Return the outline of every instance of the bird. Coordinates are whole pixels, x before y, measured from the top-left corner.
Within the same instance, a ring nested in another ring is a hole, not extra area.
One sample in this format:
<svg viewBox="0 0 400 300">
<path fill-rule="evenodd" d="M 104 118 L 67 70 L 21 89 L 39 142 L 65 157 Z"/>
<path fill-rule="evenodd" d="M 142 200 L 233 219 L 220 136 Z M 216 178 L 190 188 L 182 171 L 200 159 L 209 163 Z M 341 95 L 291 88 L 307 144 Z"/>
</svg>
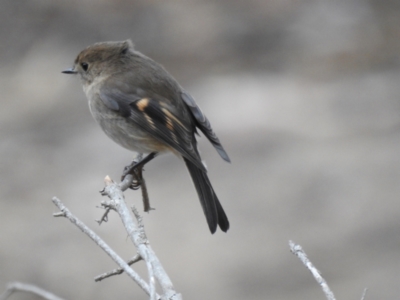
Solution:
<svg viewBox="0 0 400 300">
<path fill-rule="evenodd" d="M 228 218 L 212 186 L 207 174 L 207 170 L 201 159 L 197 146 L 196 136 L 199 129 L 214 147 L 224 161 L 230 162 L 230 158 L 213 130 L 209 121 L 190 94 L 184 90 L 174 78 L 163 66 L 136 50 L 131 40 L 114 42 L 100 42 L 89 46 L 80 52 L 74 62 L 73 67 L 62 71 L 63 74 L 78 74 L 88 101 L 91 114 L 108 137 L 121 146 L 140 155 L 147 154 L 143 161 L 148 162 L 159 154 L 169 152 L 183 158 L 196 190 L 211 233 L 215 233 L 218 226 L 223 232 L 227 232 L 230 226 Z"/>
</svg>

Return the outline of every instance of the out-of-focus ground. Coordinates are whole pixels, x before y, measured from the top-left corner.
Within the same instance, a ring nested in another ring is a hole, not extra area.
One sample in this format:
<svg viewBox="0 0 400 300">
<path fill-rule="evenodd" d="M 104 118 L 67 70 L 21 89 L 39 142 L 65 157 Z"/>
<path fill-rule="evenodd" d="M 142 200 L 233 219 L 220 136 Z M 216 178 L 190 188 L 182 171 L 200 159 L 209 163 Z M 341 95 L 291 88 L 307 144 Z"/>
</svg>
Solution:
<svg viewBox="0 0 400 300">
<path fill-rule="evenodd" d="M 201 140 L 202 155 L 209 167 L 209 175 L 232 224 L 229 232 L 210 235 L 195 192 L 183 163 L 171 155 L 162 156 L 148 165 L 145 172 L 152 204 L 157 209 L 143 217 L 151 244 L 171 277 L 177 290 L 187 299 L 324 299 L 322 292 L 309 273 L 289 251 L 288 239 L 300 243 L 327 280 L 338 299 L 360 299 L 364 288 L 368 288 L 367 299 L 399 299 L 400 290 L 400 2 L 392 0 L 248 1 L 56 1 L 44 0 L 20 1 L 2 0 L 0 12 L 0 85 L 1 91 L 0 142 L 0 290 L 7 282 L 17 280 L 36 284 L 67 299 L 147 299 L 142 291 L 123 274 L 96 284 L 92 277 L 116 267 L 112 261 L 87 238 L 66 220 L 51 217 L 57 210 L 50 201 L 55 194 L 80 218 L 94 229 L 127 260 L 135 251 L 115 214 L 110 215 L 110 222 L 99 227 L 94 221 L 103 213 L 96 207 L 102 199 L 98 192 L 102 188 L 105 175 L 118 179 L 122 169 L 134 156 L 105 137 L 92 119 L 78 79 L 59 73 L 69 67 L 80 50 L 96 41 L 132 39 L 138 49 L 163 64 L 194 97 L 207 115 L 232 159 L 232 164 L 226 164 L 205 140 Z M 140 192 L 127 193 L 127 200 L 141 208 Z M 34 299 L 22 293 L 12 299 Z M 145 275 L 142 263 L 136 267 Z"/>
</svg>

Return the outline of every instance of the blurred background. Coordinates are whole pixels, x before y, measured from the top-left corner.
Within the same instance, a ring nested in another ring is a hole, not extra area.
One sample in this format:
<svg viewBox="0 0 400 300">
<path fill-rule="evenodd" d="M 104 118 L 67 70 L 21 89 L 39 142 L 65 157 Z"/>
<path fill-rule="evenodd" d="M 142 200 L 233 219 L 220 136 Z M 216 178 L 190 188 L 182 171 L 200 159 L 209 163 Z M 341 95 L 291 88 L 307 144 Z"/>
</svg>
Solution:
<svg viewBox="0 0 400 300">
<path fill-rule="evenodd" d="M 79 51 L 94 42 L 132 38 L 136 48 L 164 65 L 195 98 L 208 117 L 232 160 L 232 164 L 225 163 L 204 138 L 200 142 L 202 154 L 208 165 L 211 181 L 230 219 L 231 227 L 228 233 L 210 234 L 193 186 L 182 161 L 171 155 L 161 156 L 147 165 L 145 175 L 152 205 L 156 210 L 144 215 L 145 226 L 152 246 L 184 299 L 325 299 L 321 290 L 309 273 L 289 251 L 288 239 L 301 244 L 328 282 L 338 299 L 360 299 L 364 288 L 368 288 L 367 299 L 398 299 L 400 292 L 400 98 L 400 2 L 395 0 L 260 0 L 182 1 L 0 0 L 0 84 L 2 96 L 0 114 L 0 194 L 0 290 L 4 290 L 7 282 L 17 280 L 36 284 L 66 299 L 147 299 L 146 295 L 124 274 L 95 284 L 93 277 L 116 267 L 107 256 L 66 219 L 51 217 L 56 210 L 50 199 L 56 195 L 80 218 L 90 226 L 125 259 L 132 257 L 135 252 L 117 216 L 111 213 L 109 222 L 99 227 L 95 222 L 104 212 L 96 207 L 103 198 L 99 195 L 106 174 L 116 180 L 134 155 L 108 140 L 92 118 L 78 78 L 61 74 L 61 70 L 70 67 Z M 141 192 L 128 191 L 127 201 L 142 210 Z M 37 299 L 29 295 L 17 294 L 11 299 Z M 146 277 L 142 262 L 134 267 Z"/>
</svg>

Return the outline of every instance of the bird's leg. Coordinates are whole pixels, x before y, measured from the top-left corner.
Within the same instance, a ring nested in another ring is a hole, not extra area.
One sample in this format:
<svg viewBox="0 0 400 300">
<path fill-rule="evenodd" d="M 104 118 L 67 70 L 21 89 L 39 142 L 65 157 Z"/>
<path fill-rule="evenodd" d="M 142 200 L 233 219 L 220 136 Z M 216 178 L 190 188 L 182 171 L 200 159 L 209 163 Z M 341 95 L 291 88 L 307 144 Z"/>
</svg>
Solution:
<svg viewBox="0 0 400 300">
<path fill-rule="evenodd" d="M 125 167 L 122 175 L 121 180 L 123 181 L 125 177 L 129 174 L 136 176 L 135 173 L 135 169 L 137 169 L 144 166 L 147 162 L 151 161 L 157 154 L 157 152 L 153 152 L 149 154 L 144 158 L 142 158 L 142 154 L 139 154 L 137 158 L 129 165 Z"/>
<path fill-rule="evenodd" d="M 138 168 L 136 174 L 137 172 L 138 177 L 137 178 L 137 183 L 140 185 L 142 193 L 142 198 L 145 212 L 148 212 L 153 209 L 150 205 L 149 198 L 147 190 L 147 188 L 145 180 L 143 176 L 143 166 L 142 166 Z"/>
<path fill-rule="evenodd" d="M 137 158 L 128 166 L 125 167 L 122 176 L 122 180 L 129 174 L 133 175 L 134 179 L 130 188 L 136 190 L 141 186 L 144 209 L 145 213 L 152 209 L 150 205 L 146 184 L 143 175 L 143 168 L 145 164 L 154 158 L 158 154 L 155 152 L 148 154 L 143 160 L 140 153 Z"/>
</svg>

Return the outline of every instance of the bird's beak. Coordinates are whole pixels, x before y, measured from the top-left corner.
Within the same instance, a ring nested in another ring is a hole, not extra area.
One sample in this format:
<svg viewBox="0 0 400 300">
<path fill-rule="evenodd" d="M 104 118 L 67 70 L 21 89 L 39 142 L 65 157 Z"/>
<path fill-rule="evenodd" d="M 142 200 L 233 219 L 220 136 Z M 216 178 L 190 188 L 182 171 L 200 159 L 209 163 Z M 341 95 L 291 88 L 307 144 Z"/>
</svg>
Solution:
<svg viewBox="0 0 400 300">
<path fill-rule="evenodd" d="M 77 70 L 76 72 L 73 67 L 69 69 L 67 69 L 62 71 L 62 73 L 67 74 L 77 74 Z"/>
</svg>

